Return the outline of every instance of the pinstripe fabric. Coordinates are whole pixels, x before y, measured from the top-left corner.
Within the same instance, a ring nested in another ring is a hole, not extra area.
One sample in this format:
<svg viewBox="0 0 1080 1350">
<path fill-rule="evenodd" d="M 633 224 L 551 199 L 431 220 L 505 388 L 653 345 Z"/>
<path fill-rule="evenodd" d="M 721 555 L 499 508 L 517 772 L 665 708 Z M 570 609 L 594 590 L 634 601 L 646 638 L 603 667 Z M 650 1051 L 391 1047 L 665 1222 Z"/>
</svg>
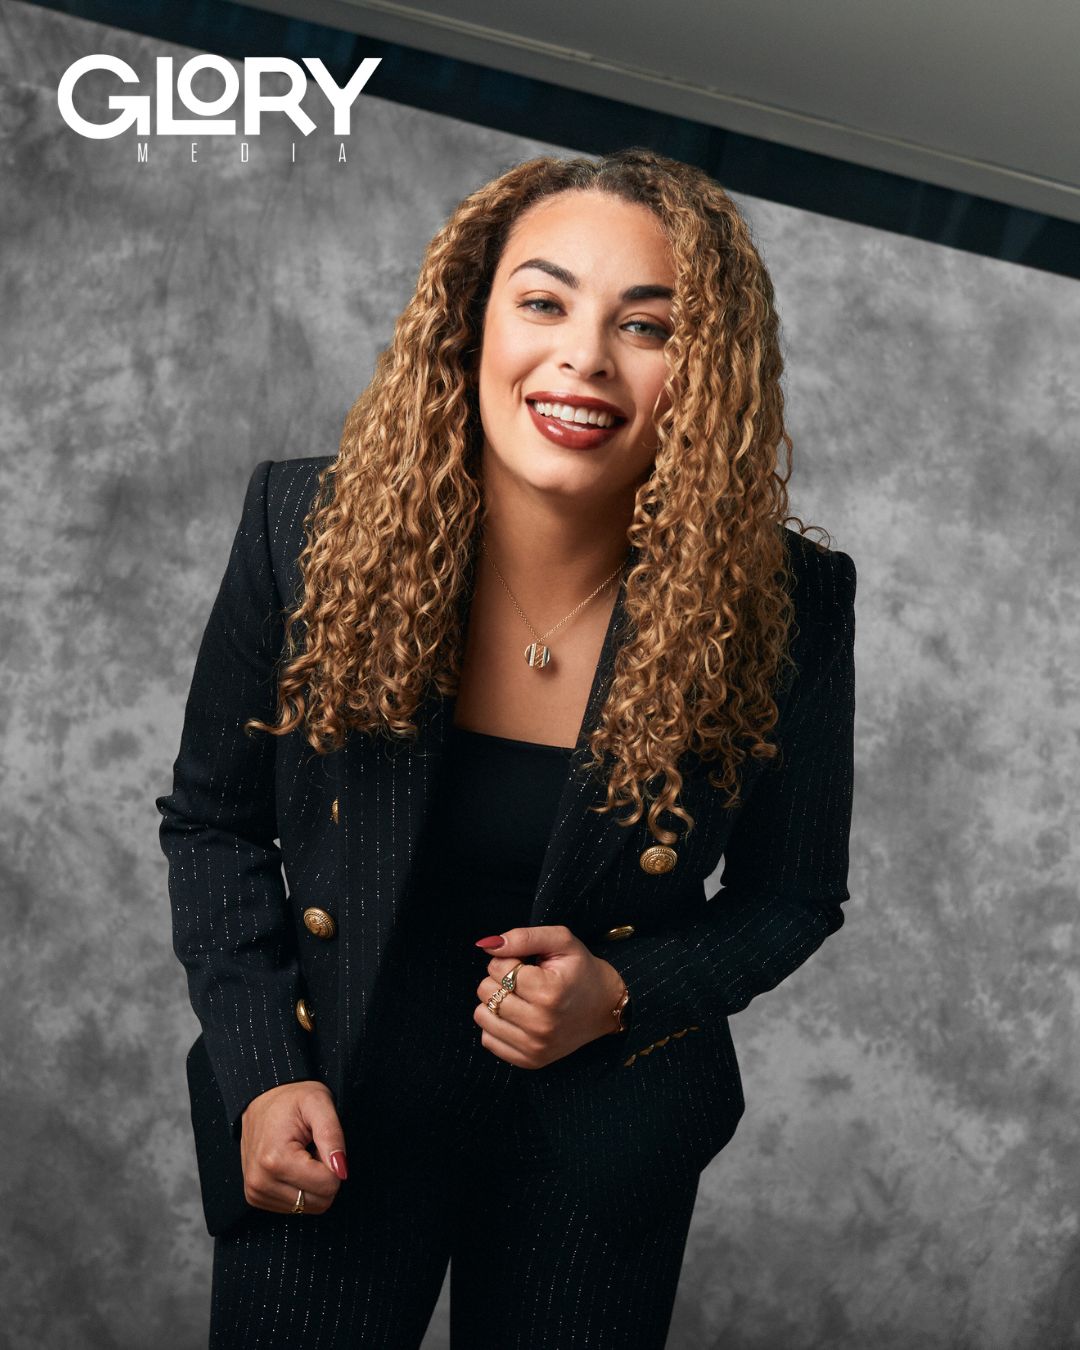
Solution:
<svg viewBox="0 0 1080 1350">
<path fill-rule="evenodd" d="M 301 1217 L 256 1213 L 215 1240 L 210 1350 L 418 1350 L 450 1262 L 450 1344 L 457 1350 L 497 1344 L 511 1350 L 664 1350 L 696 1197 L 697 1177 L 658 1198 L 656 1206 L 621 1226 L 578 1194 L 569 1178 L 534 1161 L 526 1111 L 508 1108 L 478 1138 L 474 1156 L 466 1157 L 431 1138 L 424 1147 L 380 1133 L 361 1160 L 359 1153 L 332 1208 L 322 1217 Z"/>
<path fill-rule="evenodd" d="M 189 693 L 172 794 L 155 801 L 162 818 L 158 837 L 169 862 L 174 950 L 186 969 L 190 994 L 229 1119 L 236 1122 L 248 1101 L 274 1085 L 319 1075 L 308 1038 L 293 1016 L 299 965 L 283 882 L 275 783 L 275 741 L 267 735 L 244 735 L 242 720 L 254 716 L 273 721 L 275 693 L 270 668 L 283 640 L 281 605 L 270 562 L 270 538 L 283 527 L 281 515 L 297 509 L 286 497 L 273 524 L 266 520 L 266 482 L 270 465 L 264 461 L 251 476 L 228 564 L 202 638 Z"/>
<path fill-rule="evenodd" d="M 855 568 L 848 555 L 834 551 L 821 566 L 801 573 L 801 608 L 822 616 L 811 639 L 801 633 L 794 650 L 799 672 L 783 704 L 778 737 L 782 754 L 760 774 L 724 851 L 723 893 L 714 916 L 664 930 L 638 943 L 605 944 L 603 955 L 617 967 L 633 992 L 632 1048 L 639 1052 L 671 1027 L 705 1022 L 741 1011 L 756 995 L 776 986 L 844 922 L 840 904 L 847 899 L 848 843 L 853 794 L 854 624 Z"/>
<path fill-rule="evenodd" d="M 455 702 L 432 696 L 421 707 L 417 744 L 392 746 L 353 736 L 338 754 L 318 758 L 300 737 L 243 736 L 244 717 L 273 715 L 272 665 L 281 643 L 281 609 L 298 583 L 299 527 L 325 458 L 258 464 L 249 483 L 236 540 L 198 653 L 171 796 L 158 799 L 173 907 L 174 942 L 203 1032 L 188 1064 L 207 1227 L 219 1234 L 250 1213 L 238 1198 L 238 1120 L 248 1099 L 282 1081 L 320 1076 L 334 1091 L 350 1146 L 366 1129 L 361 1096 L 371 1042 L 365 1035 L 406 897 Z M 621 1219 L 656 1210 L 665 1195 L 685 1190 L 735 1130 L 744 1103 L 727 1018 L 788 975 L 843 921 L 853 774 L 855 567 L 846 553 L 823 552 L 786 530 L 795 580 L 797 676 L 780 695 L 781 766 L 747 765 L 742 809 L 728 812 L 706 780 L 709 767 L 685 755 L 682 800 L 697 822 L 690 835 L 674 816 L 664 819 L 678 834 L 676 867 L 661 875 L 644 872 L 638 857 L 653 842 L 644 821 L 627 829 L 587 808 L 603 801 L 603 786 L 580 773 L 587 733 L 597 721 L 625 623 L 623 574 L 577 744 L 555 814 L 528 922 L 563 923 L 621 972 L 632 993 L 630 1032 L 603 1037 L 522 1080 L 529 1114 L 538 1124 L 545 1163 L 589 1211 Z M 308 904 L 328 909 L 339 926 L 332 942 L 307 933 L 300 916 Z M 292 1011 L 300 996 L 315 1010 L 315 1031 L 302 1031 Z M 710 899 L 703 886 L 724 858 L 723 888 Z M 608 930 L 629 924 L 633 936 L 612 941 Z"/>
</svg>

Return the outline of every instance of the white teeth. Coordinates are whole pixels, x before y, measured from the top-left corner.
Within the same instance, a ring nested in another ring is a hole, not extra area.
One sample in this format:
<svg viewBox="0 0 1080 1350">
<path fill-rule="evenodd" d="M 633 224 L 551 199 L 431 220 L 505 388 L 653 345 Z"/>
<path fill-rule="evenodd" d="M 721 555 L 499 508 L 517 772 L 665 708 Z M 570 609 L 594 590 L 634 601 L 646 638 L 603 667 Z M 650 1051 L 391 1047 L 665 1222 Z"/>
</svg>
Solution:
<svg viewBox="0 0 1080 1350">
<path fill-rule="evenodd" d="M 569 423 L 594 425 L 601 427 L 609 427 L 615 424 L 615 418 L 607 412 L 568 404 L 544 403 L 536 401 L 533 406 L 542 414 Z"/>
</svg>

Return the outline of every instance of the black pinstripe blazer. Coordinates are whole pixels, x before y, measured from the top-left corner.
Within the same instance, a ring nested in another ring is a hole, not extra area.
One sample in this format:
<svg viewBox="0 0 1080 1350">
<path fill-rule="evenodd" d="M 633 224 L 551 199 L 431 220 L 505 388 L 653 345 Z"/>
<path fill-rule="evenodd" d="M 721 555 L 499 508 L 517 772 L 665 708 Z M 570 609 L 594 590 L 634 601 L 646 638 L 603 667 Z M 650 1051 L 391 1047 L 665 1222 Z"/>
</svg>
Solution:
<svg viewBox="0 0 1080 1350">
<path fill-rule="evenodd" d="M 251 476 L 231 554 L 198 651 L 170 795 L 156 799 L 172 904 L 173 940 L 202 1030 L 187 1065 L 203 1202 L 210 1233 L 222 1232 L 246 1213 L 238 1145 L 242 1110 L 255 1095 L 283 1082 L 316 1077 L 330 1085 L 343 1118 L 352 1167 L 362 1146 L 363 1121 L 348 1119 L 349 1088 L 363 1079 L 366 1019 L 435 778 L 453 700 L 431 695 L 420 710 L 420 738 L 410 747 L 353 735 L 339 752 L 319 757 L 298 732 L 280 739 L 241 730 L 248 717 L 274 720 L 274 661 L 281 649 L 284 613 L 299 584 L 302 523 L 326 457 L 259 463 Z M 587 808 L 604 800 L 602 786 L 572 771 L 561 796 L 528 922 L 565 925 L 620 972 L 632 994 L 630 1030 L 601 1037 L 528 1077 L 528 1092 L 552 1153 L 614 1209 L 703 1167 L 730 1138 L 744 1107 L 727 1018 L 790 974 L 844 921 L 853 779 L 855 566 L 843 551 L 824 552 L 793 531 L 785 531 L 795 578 L 796 627 L 792 650 L 798 672 L 779 692 L 778 761 L 745 764 L 742 807 L 732 812 L 706 781 L 710 766 L 685 755 L 682 800 L 696 824 L 675 846 L 676 864 L 665 873 L 648 872 L 639 859 L 653 842 L 644 820 L 627 829 Z M 585 736 L 597 723 L 625 621 L 623 595 L 630 554 L 609 622 L 572 765 L 585 761 Z M 330 939 L 308 932 L 301 915 L 311 905 L 328 911 L 337 927 Z M 707 899 L 704 884 L 723 857 L 722 889 Z M 297 1019 L 301 998 L 314 1017 L 311 1030 Z"/>
</svg>

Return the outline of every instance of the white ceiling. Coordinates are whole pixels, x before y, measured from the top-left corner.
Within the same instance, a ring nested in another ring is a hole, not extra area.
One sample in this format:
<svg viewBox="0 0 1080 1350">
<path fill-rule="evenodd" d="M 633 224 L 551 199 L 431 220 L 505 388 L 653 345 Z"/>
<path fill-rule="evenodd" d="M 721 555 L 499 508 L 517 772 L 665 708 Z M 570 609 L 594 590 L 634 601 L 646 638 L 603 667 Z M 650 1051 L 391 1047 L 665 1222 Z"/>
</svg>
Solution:
<svg viewBox="0 0 1080 1350">
<path fill-rule="evenodd" d="M 383 0 L 259 0 L 261 8 L 572 88 L 1080 222 L 1080 0 L 813 0 L 729 0 L 711 5 L 703 0 L 545 0 L 454 0 L 410 6 Z"/>
</svg>

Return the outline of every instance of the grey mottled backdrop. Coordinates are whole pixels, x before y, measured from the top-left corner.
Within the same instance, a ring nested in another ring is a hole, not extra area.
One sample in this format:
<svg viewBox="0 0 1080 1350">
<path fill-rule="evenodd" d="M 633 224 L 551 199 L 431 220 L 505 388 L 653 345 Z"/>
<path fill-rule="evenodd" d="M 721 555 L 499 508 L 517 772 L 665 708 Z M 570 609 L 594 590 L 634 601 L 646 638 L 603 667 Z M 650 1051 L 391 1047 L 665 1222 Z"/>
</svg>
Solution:
<svg viewBox="0 0 1080 1350">
<path fill-rule="evenodd" d="M 735 1140 L 704 1174 L 669 1350 L 938 1350 L 1055 1350 L 1080 1344 L 1080 1172 L 1077 907 L 1078 681 L 1076 527 L 1080 284 L 750 198 L 745 205 L 775 279 L 786 335 L 790 421 L 798 456 L 792 508 L 829 531 L 859 565 L 857 777 L 848 924 L 808 965 L 733 1021 L 750 1107 Z M 211 1245 L 201 1223 L 183 1061 L 197 1028 L 170 945 L 165 866 L 153 798 L 168 789 L 193 660 L 255 461 L 335 452 L 343 419 L 410 292 L 424 245 L 460 196 L 516 160 L 553 148 L 366 97 L 345 166 L 328 125 L 296 147 L 273 116 L 242 166 L 235 141 L 205 139 L 193 166 L 187 140 L 151 139 L 151 164 L 135 166 L 133 139 L 85 141 L 60 123 L 54 90 L 76 57 L 105 50 L 151 76 L 154 56 L 189 52 L 9 0 L 0 0 L 2 583 L 5 640 L 0 656 L 4 741 L 0 830 L 4 898 L 0 1342 L 17 1348 L 192 1347 L 205 1343 Z M 446 1346 L 445 1304 L 439 1303 L 426 1350 Z"/>
</svg>

